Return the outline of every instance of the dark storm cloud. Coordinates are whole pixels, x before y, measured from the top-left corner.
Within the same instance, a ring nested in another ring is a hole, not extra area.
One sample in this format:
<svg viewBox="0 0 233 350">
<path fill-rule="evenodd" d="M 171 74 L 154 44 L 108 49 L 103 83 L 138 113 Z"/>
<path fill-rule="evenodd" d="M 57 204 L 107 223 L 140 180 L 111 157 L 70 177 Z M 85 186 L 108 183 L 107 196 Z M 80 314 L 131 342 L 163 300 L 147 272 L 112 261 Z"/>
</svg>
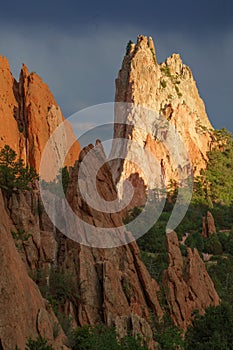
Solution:
<svg viewBox="0 0 233 350">
<path fill-rule="evenodd" d="M 152 35 L 155 41 L 158 59 L 162 61 L 174 52 L 181 53 L 184 62 L 190 66 L 197 81 L 200 92 L 205 101 L 210 119 L 216 128 L 225 126 L 233 131 L 233 91 L 232 87 L 233 67 L 231 63 L 233 54 L 233 27 L 232 23 L 233 1 L 178 1 L 107 1 L 97 2 L 68 0 L 64 1 L 43 1 L 37 2 L 21 0 L 1 3 L 0 16 L 0 53 L 8 57 L 15 76 L 18 76 L 20 65 L 24 62 L 28 65 L 30 70 L 36 71 L 47 82 L 66 116 L 89 105 L 112 101 L 114 97 L 114 80 L 120 67 L 128 39 L 136 40 L 137 34 Z"/>
<path fill-rule="evenodd" d="M 231 0 L 201 0 L 189 1 L 185 0 L 167 1 L 162 0 L 148 1 L 143 1 L 133 0 L 128 1 L 124 0 L 112 1 L 91 1 L 63 0 L 49 1 L 45 0 L 37 1 L 22 0 L 20 1 L 6 1 L 1 4 L 0 18 L 3 20 L 15 20 L 19 22 L 35 24 L 35 22 L 39 23 L 43 23 L 49 26 L 57 26 L 71 30 L 76 27 L 84 28 L 83 25 L 97 25 L 103 21 L 118 24 L 145 25 L 152 29 L 158 27 L 169 31 L 172 28 L 188 31 L 194 35 L 203 30 L 220 31 L 232 25 L 233 3 Z"/>
</svg>

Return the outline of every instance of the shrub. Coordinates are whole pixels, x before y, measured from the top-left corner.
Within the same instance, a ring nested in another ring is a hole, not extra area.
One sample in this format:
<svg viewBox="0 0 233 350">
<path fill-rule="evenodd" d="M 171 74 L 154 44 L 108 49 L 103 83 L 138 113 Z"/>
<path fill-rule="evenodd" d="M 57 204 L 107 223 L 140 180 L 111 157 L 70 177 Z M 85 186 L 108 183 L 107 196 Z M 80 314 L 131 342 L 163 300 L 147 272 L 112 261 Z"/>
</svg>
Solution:
<svg viewBox="0 0 233 350">
<path fill-rule="evenodd" d="M 130 53 L 131 45 L 132 44 L 134 43 L 130 40 L 129 41 L 127 44 L 126 49 L 126 55 L 128 55 Z"/>
<path fill-rule="evenodd" d="M 193 233 L 189 235 L 185 242 L 185 244 L 189 247 L 193 249 L 193 248 L 197 248 L 199 252 L 202 252 L 204 248 L 204 243 L 203 238 L 200 233 Z"/>
<path fill-rule="evenodd" d="M 193 322 L 193 326 L 189 327 L 188 331 L 186 335 L 186 344 L 185 349 L 190 350 L 210 350 L 208 349 L 217 350 L 228 350 L 233 349 L 232 335 L 233 333 L 233 312 L 232 307 L 226 303 L 222 303 L 216 308 L 212 306 L 207 309 L 205 315 L 201 315 L 197 314 Z"/>
<path fill-rule="evenodd" d="M 17 248 L 21 249 L 23 245 L 23 243 L 25 243 L 29 241 L 29 238 L 33 235 L 29 233 L 28 233 L 24 230 L 22 229 L 20 229 L 16 232 L 12 230 L 11 232 L 12 236 L 15 241 L 16 245 Z"/>
<path fill-rule="evenodd" d="M 149 349 L 146 346 L 142 345 L 142 341 L 140 337 L 136 338 L 130 335 L 127 336 L 121 339 L 117 340 L 116 332 L 114 328 L 109 328 L 104 325 L 100 325 L 93 327 L 86 325 L 87 326 L 80 327 L 73 331 L 70 342 L 71 342 L 71 346 L 73 350 L 110 350 L 108 349 L 115 350 L 145 350 Z"/>
<path fill-rule="evenodd" d="M 204 246 L 204 250 L 207 254 L 208 253 L 216 255 L 221 255 L 223 252 L 222 246 L 218 238 L 217 234 L 213 234 L 205 241 Z"/>
<path fill-rule="evenodd" d="M 38 336 L 36 340 L 34 340 L 31 338 L 28 339 L 25 350 L 53 350 L 53 347 L 51 346 L 47 343 L 47 339 L 43 338 L 40 336 Z"/>
<path fill-rule="evenodd" d="M 161 86 L 164 88 L 166 88 L 167 84 L 165 80 L 162 80 L 161 82 Z"/>
</svg>

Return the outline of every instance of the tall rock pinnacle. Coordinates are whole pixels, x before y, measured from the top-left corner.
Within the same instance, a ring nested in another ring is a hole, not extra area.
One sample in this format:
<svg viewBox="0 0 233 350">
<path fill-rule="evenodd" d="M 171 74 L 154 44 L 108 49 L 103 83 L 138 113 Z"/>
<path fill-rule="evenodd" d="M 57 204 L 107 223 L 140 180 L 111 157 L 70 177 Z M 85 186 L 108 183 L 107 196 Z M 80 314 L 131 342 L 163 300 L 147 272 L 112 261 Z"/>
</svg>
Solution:
<svg viewBox="0 0 233 350">
<path fill-rule="evenodd" d="M 11 74 L 9 64 L 6 58 L 0 56 L 0 148 L 7 144 L 16 151 L 17 155 L 25 161 L 25 163 L 34 167 L 38 171 L 43 150 L 48 140 L 54 131 L 64 120 L 62 113 L 47 85 L 42 80 L 35 72 L 30 73 L 27 67 L 23 65 L 21 70 L 19 82 L 16 81 Z M 67 156 L 65 165 L 73 165 L 79 154 L 80 148 L 76 141 Z M 71 126 L 67 126 L 66 135 L 67 139 L 73 131 Z M 60 142 L 65 149 L 66 142 L 65 138 Z"/>
<path fill-rule="evenodd" d="M 127 47 L 127 51 L 116 81 L 116 88 L 115 101 L 132 103 L 133 105 L 147 108 L 153 112 L 149 118 L 143 119 L 143 112 L 140 119 L 131 114 L 128 119 L 133 124 L 133 128 L 127 128 L 123 131 L 119 128 L 115 128 L 114 138 L 122 137 L 134 141 L 154 154 L 157 159 L 163 166 L 163 170 L 165 174 L 166 184 L 171 180 L 177 180 L 177 167 L 172 163 L 169 151 L 157 136 L 158 130 L 154 127 L 155 115 L 159 116 L 173 125 L 177 131 L 188 153 L 193 168 L 192 170 L 194 174 L 199 174 L 200 170 L 206 166 L 207 152 L 210 149 L 213 138 L 212 133 L 213 129 L 207 115 L 203 101 L 199 95 L 197 87 L 190 68 L 183 63 L 179 54 L 172 54 L 164 63 L 158 64 L 152 39 L 139 35 L 136 44 L 130 42 Z M 148 182 L 140 167 L 138 168 L 126 161 L 119 161 L 115 166 L 115 175 L 116 182 L 129 178 L 131 174 L 136 173 L 144 180 L 146 185 Z M 132 149 L 133 146 L 128 146 L 124 156 L 130 157 L 135 150 Z M 148 163 L 147 168 L 147 175 L 153 177 L 153 171 Z M 116 123 L 119 117 L 116 114 Z M 146 163 L 145 158 L 142 163 Z M 159 128 L 160 124 L 155 127 Z"/>
</svg>

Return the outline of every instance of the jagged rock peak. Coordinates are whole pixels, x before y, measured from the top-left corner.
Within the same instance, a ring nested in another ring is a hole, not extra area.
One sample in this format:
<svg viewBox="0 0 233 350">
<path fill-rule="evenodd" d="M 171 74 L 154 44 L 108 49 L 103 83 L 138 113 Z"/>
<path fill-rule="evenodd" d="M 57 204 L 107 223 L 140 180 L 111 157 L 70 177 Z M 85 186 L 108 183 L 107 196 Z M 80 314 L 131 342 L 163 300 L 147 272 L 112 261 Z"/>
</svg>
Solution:
<svg viewBox="0 0 233 350">
<path fill-rule="evenodd" d="M 10 66 L 8 61 L 6 57 L 1 55 L 0 56 L 0 69 L 2 70 L 6 69 L 6 70 L 10 71 Z"/>
<path fill-rule="evenodd" d="M 10 65 L 5 57 L 0 56 L 0 133 L 1 137 L 0 142 L 0 149 L 6 144 L 16 151 L 17 155 L 24 160 L 25 164 L 33 166 L 39 172 L 40 163 L 44 148 L 48 140 L 56 128 L 64 121 L 64 117 L 49 88 L 37 74 L 33 72 L 31 73 L 25 64 L 23 64 L 18 83 L 13 77 L 10 71 Z M 80 148 L 77 141 L 67 156 L 65 165 L 73 165 L 78 158 Z M 72 127 L 66 123 L 65 137 L 61 142 L 60 148 L 66 149 L 66 141 L 73 133 Z"/>
<path fill-rule="evenodd" d="M 161 123 L 155 124 L 155 120 L 159 118 L 167 122 L 174 127 L 183 143 L 182 149 L 187 151 L 190 164 L 183 158 L 181 167 L 192 168 L 192 174 L 199 175 L 201 169 L 206 168 L 207 156 L 213 142 L 213 128 L 207 116 L 204 103 L 199 94 L 196 83 L 189 67 L 184 64 L 179 54 L 174 54 L 167 58 L 165 62 L 158 64 L 155 53 L 154 46 L 152 39 L 144 36 L 139 36 L 136 44 L 129 43 L 126 54 L 116 80 L 116 88 L 115 101 L 129 103 L 140 107 L 146 108 L 150 110 L 150 118 L 145 111 L 138 116 L 129 112 L 129 117 L 125 119 L 134 125 L 130 128 L 125 128 L 123 134 L 119 127 L 114 129 L 114 138 L 132 139 L 133 143 L 126 149 L 125 159 L 118 162 L 114 171 L 114 177 L 119 182 L 129 178 L 132 174 L 137 173 L 141 177 L 147 186 L 148 180 L 141 170 L 133 168 L 126 159 L 130 159 L 135 150 L 130 150 L 135 142 L 141 145 L 145 145 L 163 166 L 164 177 L 166 186 L 172 180 L 177 182 L 179 177 L 177 171 L 178 164 L 174 165 L 171 159 L 172 150 L 165 148 L 166 136 L 166 132 L 164 138 L 158 138 L 158 129 L 162 134 Z M 143 158 L 142 161 L 148 168 L 147 174 L 149 178 L 154 179 L 154 169 L 151 169 L 151 164 Z M 115 122 L 117 123 L 119 115 L 115 114 Z M 139 206 L 144 203 L 138 203 Z"/>
<path fill-rule="evenodd" d="M 127 47 L 126 56 L 129 55 L 131 58 L 137 51 L 142 50 L 148 51 L 151 56 L 153 57 L 154 63 L 158 64 L 157 63 L 155 51 L 155 48 L 154 43 L 152 37 L 147 37 L 142 35 L 138 35 L 136 44 L 134 43 L 130 40 Z"/>
<path fill-rule="evenodd" d="M 206 308 L 211 305 L 216 306 L 219 304 L 220 300 L 213 283 L 207 271 L 204 263 L 200 257 L 197 248 L 193 250 L 187 247 L 187 256 L 186 261 L 182 255 L 179 246 L 179 242 L 176 233 L 173 231 L 166 234 L 166 240 L 169 266 L 167 270 L 163 272 L 163 284 L 165 289 L 167 300 L 170 310 L 170 314 L 172 319 L 176 325 L 186 330 L 188 326 L 192 323 L 192 314 L 194 310 L 198 309 L 200 313 L 204 313 Z"/>
</svg>

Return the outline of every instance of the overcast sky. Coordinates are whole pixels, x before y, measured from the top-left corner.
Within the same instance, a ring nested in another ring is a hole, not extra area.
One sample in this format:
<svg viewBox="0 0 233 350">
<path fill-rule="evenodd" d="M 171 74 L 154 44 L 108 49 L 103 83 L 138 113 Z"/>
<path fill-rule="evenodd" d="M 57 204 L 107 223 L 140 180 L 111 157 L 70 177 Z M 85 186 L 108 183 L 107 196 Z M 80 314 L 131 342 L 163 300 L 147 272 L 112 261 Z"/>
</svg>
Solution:
<svg viewBox="0 0 233 350">
<path fill-rule="evenodd" d="M 190 66 L 198 85 L 200 93 L 206 104 L 207 112 L 212 123 L 217 128 L 226 127 L 233 132 L 233 89 L 232 85 L 233 67 L 233 0 L 212 0 L 142 1 L 82 1 L 73 0 L 39 1 L 16 0 L 1 2 L 0 15 L 0 54 L 8 57 L 14 76 L 18 79 L 19 71 L 22 63 L 26 64 L 31 71 L 36 71 L 49 86 L 62 109 L 63 113 L 67 116 L 85 107 L 104 102 L 110 102 L 114 100 L 115 87 L 115 80 L 123 58 L 127 42 L 131 39 L 135 41 L 138 34 L 151 35 L 154 39 L 158 61 L 163 61 L 174 52 L 180 53 L 184 63 Z"/>
</svg>

